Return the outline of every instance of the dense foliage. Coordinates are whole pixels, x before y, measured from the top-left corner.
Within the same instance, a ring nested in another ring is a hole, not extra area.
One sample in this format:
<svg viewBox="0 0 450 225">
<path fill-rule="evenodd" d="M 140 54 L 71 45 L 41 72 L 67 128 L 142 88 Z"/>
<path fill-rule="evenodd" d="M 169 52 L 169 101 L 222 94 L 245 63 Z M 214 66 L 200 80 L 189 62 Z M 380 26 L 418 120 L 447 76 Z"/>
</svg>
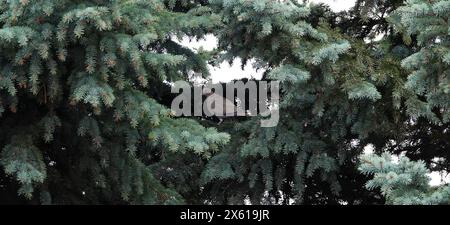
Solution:
<svg viewBox="0 0 450 225">
<path fill-rule="evenodd" d="M 227 141 L 229 135 L 217 132 L 214 128 L 204 128 L 193 120 L 172 118 L 171 111 L 160 103 L 167 89 L 162 82 L 183 79 L 188 71 L 202 72 L 206 66 L 202 58 L 170 40 L 172 35 L 201 35 L 217 23 L 207 10 L 198 8 L 182 13 L 174 12 L 161 1 L 50 1 L 1 1 L 0 57 L 1 71 L 1 133 L 0 142 L 2 146 L 0 163 L 4 170 L 1 182 L 7 182 L 6 188 L 18 189 L 18 194 L 28 199 L 37 198 L 43 203 L 136 203 L 159 204 L 184 202 L 175 184 L 166 184 L 160 177 L 166 174 L 160 171 L 156 177 L 151 166 L 159 165 L 167 171 L 184 169 L 185 163 L 202 165 L 194 162 L 209 157 Z M 187 160 L 177 160 L 177 164 L 168 163 L 183 155 Z M 186 171 L 185 177 L 194 171 Z M 10 176 L 18 182 L 9 181 Z"/>
<path fill-rule="evenodd" d="M 450 1 L 446 0 L 357 0 L 354 8 L 337 14 L 325 5 L 310 4 L 306 1 L 240 0 L 88 0 L 2 0 L 0 7 L 0 203 L 65 204 L 383 204 L 448 204 L 450 191 L 447 186 L 429 187 L 429 171 L 447 172 L 450 167 L 450 110 Z M 263 80 L 281 81 L 280 123 L 275 128 L 261 128 L 259 117 L 229 118 L 219 125 L 207 118 L 175 118 L 169 107 L 174 96 L 170 93 L 171 83 L 180 80 L 189 80 L 190 74 L 199 72 L 208 78 L 208 63 L 232 62 L 237 57 L 245 64 L 251 61 L 256 69 L 264 71 Z M 201 38 L 210 33 L 218 38 L 218 47 L 213 51 L 194 51 L 179 44 L 176 39 L 182 37 Z M 397 163 L 392 161 L 389 154 L 404 155 Z M 363 154 L 370 146 L 380 156 Z"/>
<path fill-rule="evenodd" d="M 364 173 L 369 174 L 374 174 L 374 178 L 365 185 L 369 189 L 380 188 L 388 204 L 398 204 L 407 205 L 416 204 L 425 205 L 448 204 L 450 197 L 450 186 L 436 187 L 430 187 L 429 183 L 430 181 L 429 172 L 430 172 L 422 161 L 415 162 L 411 161 L 406 157 L 400 157 L 399 161 L 394 163 L 391 156 L 385 153 L 381 156 L 366 155 L 361 158 L 362 163 L 359 169 Z"/>
</svg>

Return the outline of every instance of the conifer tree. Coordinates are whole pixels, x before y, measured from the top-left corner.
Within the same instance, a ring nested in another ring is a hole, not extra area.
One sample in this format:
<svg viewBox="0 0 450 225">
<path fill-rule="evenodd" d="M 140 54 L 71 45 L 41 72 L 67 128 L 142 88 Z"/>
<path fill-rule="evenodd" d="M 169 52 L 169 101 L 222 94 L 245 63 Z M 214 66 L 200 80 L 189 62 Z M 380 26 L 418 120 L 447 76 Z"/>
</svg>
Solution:
<svg viewBox="0 0 450 225">
<path fill-rule="evenodd" d="M 448 204 L 450 203 L 450 186 L 446 185 L 439 187 L 429 187 L 430 178 L 428 175 L 430 171 L 426 167 L 423 161 L 414 162 L 405 157 L 401 156 L 396 164 L 388 153 L 385 153 L 380 156 L 374 155 L 363 155 L 361 158 L 361 164 L 359 169 L 362 173 L 367 174 L 374 175 L 373 179 L 366 183 L 366 187 L 369 189 L 380 188 L 382 192 L 386 197 L 386 204 L 405 205 L 425 205 Z"/>
<path fill-rule="evenodd" d="M 450 69 L 448 61 L 450 37 L 448 22 L 450 9 L 450 1 L 417 1 L 407 1 L 392 14 L 389 19 L 396 29 L 403 37 L 406 44 L 416 43 L 413 54 L 402 60 L 402 67 L 410 73 L 405 81 L 404 90 L 405 105 L 408 116 L 403 131 L 404 135 L 389 145 L 384 149 L 398 154 L 402 153 L 419 161 L 413 163 L 406 157 L 401 157 L 398 164 L 392 163 L 389 154 L 385 153 L 381 157 L 375 156 L 364 156 L 359 169 L 364 173 L 375 174 L 373 179 L 366 185 L 371 189 L 380 187 L 386 198 L 388 204 L 449 204 L 449 190 L 448 185 L 435 188 L 429 187 L 428 168 L 441 172 L 448 172 L 449 165 L 448 161 L 449 119 L 450 86 L 449 73 Z"/>
<path fill-rule="evenodd" d="M 171 204 L 184 202 L 182 185 L 168 182 L 162 178 L 171 174 L 186 175 L 195 174 L 195 169 L 185 164 L 189 160 L 173 162 L 182 157 L 199 161 L 208 158 L 229 140 L 229 136 L 212 128 L 205 128 L 193 120 L 173 118 L 172 112 L 162 104 L 164 94 L 168 89 L 167 83 L 186 78 L 189 71 L 203 72 L 207 76 L 205 61 L 201 56 L 177 44 L 172 39 L 177 36 L 200 37 L 217 24 L 217 19 L 207 8 L 195 3 L 184 4 L 186 10 L 178 13 L 174 1 L 145 0 L 131 1 L 113 0 L 77 1 L 55 0 L 6 0 L 0 2 L 0 129 L 0 165 L 5 176 L 1 180 L 12 187 L 17 187 L 18 194 L 32 202 L 64 204 L 85 203 L 120 203 Z"/>
<path fill-rule="evenodd" d="M 357 0 L 354 8 L 346 12 L 334 13 L 325 5 L 306 4 L 307 1 L 239 0 L 96 0 L 92 1 L 40 0 L 2 0 L 0 4 L 0 185 L 0 203 L 83 204 L 238 204 L 371 204 L 378 203 L 399 204 L 448 204 L 450 191 L 447 186 L 435 188 L 429 186 L 427 172 L 449 170 L 449 107 L 450 35 L 449 30 L 450 0 L 421 0 L 391 1 Z M 262 81 L 277 80 L 281 82 L 280 121 L 276 127 L 262 129 L 259 117 L 230 119 L 218 127 L 207 119 L 199 121 L 192 118 L 176 118 L 168 107 L 173 97 L 170 93 L 171 82 L 187 79 L 192 72 L 209 75 L 207 64 L 237 59 L 242 59 L 243 65 L 253 60 L 255 68 L 264 71 Z M 193 51 L 173 40 L 182 37 L 201 38 L 208 33 L 218 37 L 218 48 L 211 52 Z M 380 156 L 360 156 L 369 143 Z M 407 155 L 394 164 L 389 154 Z M 432 165 L 436 157 L 442 158 L 440 165 Z"/>
<path fill-rule="evenodd" d="M 419 47 L 415 53 L 403 60 L 402 65 L 405 69 L 409 70 L 410 74 L 405 85 L 406 89 L 414 94 L 406 102 L 409 114 L 415 118 L 423 116 L 435 123 L 448 123 L 450 120 L 450 114 L 449 110 L 450 104 L 450 35 L 449 31 L 450 1 L 444 0 L 431 1 L 423 0 L 407 0 L 404 6 L 400 7 L 391 15 L 390 20 L 396 27 L 398 32 L 402 33 L 406 43 L 411 42 L 412 36 L 416 40 Z"/>
<path fill-rule="evenodd" d="M 407 1 L 406 6 L 398 8 L 401 2 L 368 4 L 374 1 L 360 1 L 353 11 L 373 10 L 373 15 L 389 13 L 389 24 L 382 18 L 374 19 L 367 31 L 355 32 L 358 28 L 367 27 L 367 22 L 340 22 L 330 19 L 334 15 L 329 12 L 318 16 L 313 14 L 323 12 L 323 6 L 311 8 L 293 1 L 276 2 L 268 1 L 236 1 L 216 1 L 225 25 L 217 32 L 220 48 L 226 52 L 221 59 L 228 60 L 238 56 L 245 62 L 254 59 L 257 68 L 266 70 L 263 79 L 274 79 L 282 81 L 281 122 L 276 128 L 260 128 L 257 119 L 236 125 L 230 146 L 211 160 L 203 174 L 203 179 L 211 192 L 211 202 L 234 203 L 249 200 L 254 204 L 281 204 L 300 203 L 309 204 L 342 203 L 357 204 L 365 201 L 376 202 L 378 197 L 361 193 L 362 199 L 353 198 L 343 189 L 356 188 L 358 177 L 355 172 L 357 157 L 368 143 L 374 145 L 376 153 L 388 149 L 395 152 L 409 151 L 410 155 L 418 151 L 413 143 L 423 143 L 424 137 L 414 133 L 431 129 L 444 130 L 430 138 L 422 148 L 433 148 L 436 154 L 420 155 L 431 159 L 445 153 L 448 149 L 442 144 L 448 134 L 448 92 L 447 65 L 441 60 L 436 63 L 422 63 L 414 58 L 419 52 L 434 48 L 440 53 L 431 57 L 438 59 L 445 58 L 448 26 L 442 21 L 447 21 L 448 13 L 422 15 L 424 24 L 435 22 L 439 25 L 436 36 L 425 27 L 413 30 L 404 27 L 421 25 L 421 18 L 414 18 L 421 13 L 415 12 L 417 1 Z M 411 69 L 429 67 L 422 75 L 423 80 L 411 82 L 416 72 L 410 75 Z M 436 8 L 445 6 L 446 1 L 436 1 L 427 7 Z M 340 30 L 333 30 L 325 22 L 332 23 L 331 27 L 341 28 L 347 36 L 340 35 Z M 385 38 L 379 41 L 372 41 L 381 31 Z M 392 32 L 394 25 L 404 40 L 399 39 L 397 34 Z M 422 36 L 431 35 L 430 41 L 424 44 Z M 418 123 L 419 119 L 430 120 L 432 124 Z M 411 60 L 415 62 L 416 67 L 407 66 Z M 400 18 L 410 21 L 400 23 Z M 290 13 L 277 14 L 281 10 Z M 416 84 L 424 85 L 420 90 Z M 429 16 L 441 17 L 435 20 Z M 436 70 L 435 65 L 442 70 Z M 351 185 L 348 180 L 354 181 Z"/>
<path fill-rule="evenodd" d="M 296 203 L 311 204 L 340 203 L 343 199 L 338 196 L 343 188 L 341 183 L 359 176 L 348 177 L 345 175 L 357 173 L 353 162 L 362 150 L 363 146 L 355 144 L 355 140 L 363 140 L 375 131 L 388 135 L 394 126 L 389 118 L 393 108 L 391 104 L 385 113 L 376 109 L 387 107 L 381 102 L 390 101 L 391 97 L 382 95 L 377 86 L 390 91 L 401 87 L 385 83 L 389 72 L 402 76 L 401 72 L 394 72 L 398 65 L 391 59 L 385 60 L 375 57 L 372 49 L 366 47 L 362 41 L 340 35 L 338 30 L 333 30 L 326 23 L 311 24 L 312 13 L 317 11 L 295 1 L 249 1 L 232 0 L 228 1 L 214 1 L 214 5 L 222 17 L 225 26 L 215 34 L 219 37 L 219 47 L 226 52 L 221 59 L 229 60 L 237 56 L 246 61 L 254 59 L 257 68 L 266 70 L 263 78 L 282 81 L 282 93 L 280 107 L 280 123 L 275 128 L 260 128 L 259 118 L 238 124 L 233 132 L 232 143 L 210 161 L 203 175 L 203 181 L 208 184 L 211 192 L 211 201 L 222 203 L 239 203 L 248 198 L 252 204 L 283 204 Z M 380 70 L 381 65 L 395 65 L 388 69 Z M 351 173 L 342 171 L 349 168 L 356 171 Z M 226 190 L 233 190 L 232 194 Z"/>
</svg>

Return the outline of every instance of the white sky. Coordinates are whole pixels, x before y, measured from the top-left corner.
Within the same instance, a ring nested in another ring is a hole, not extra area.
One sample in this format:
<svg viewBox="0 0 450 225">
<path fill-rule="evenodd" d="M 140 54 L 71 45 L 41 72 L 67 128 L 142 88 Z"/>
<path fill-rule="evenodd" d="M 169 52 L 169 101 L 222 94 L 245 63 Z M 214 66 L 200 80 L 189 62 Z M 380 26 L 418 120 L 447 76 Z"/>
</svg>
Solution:
<svg viewBox="0 0 450 225">
<path fill-rule="evenodd" d="M 236 59 L 231 66 L 228 62 L 224 62 L 217 67 L 209 66 L 209 68 L 211 75 L 211 79 L 213 83 L 224 82 L 228 82 L 234 79 L 245 78 L 254 78 L 258 79 L 262 77 L 263 71 L 256 71 L 249 62 L 242 71 L 241 67 L 241 63 L 239 59 Z M 197 41 L 193 40 L 193 41 L 188 38 L 184 38 L 181 40 L 181 44 L 194 50 L 201 48 L 208 51 L 212 50 L 217 47 L 217 38 L 212 35 L 206 35 L 205 39 Z"/>
<path fill-rule="evenodd" d="M 236 59 L 232 65 L 230 65 L 226 62 L 222 63 L 219 67 L 215 67 L 209 66 L 212 82 L 216 83 L 221 82 L 228 82 L 234 79 L 247 78 L 253 78 L 260 79 L 262 75 L 263 71 L 256 71 L 249 62 L 243 71 L 241 68 L 241 64 L 239 59 Z M 217 39 L 212 35 L 207 35 L 205 39 L 197 41 L 192 41 L 186 38 L 180 41 L 181 44 L 194 50 L 198 50 L 201 46 L 204 50 L 213 50 L 217 45 Z M 349 9 L 355 4 L 355 0 L 310 0 L 311 3 L 324 3 L 330 6 L 333 11 L 337 12 Z M 441 184 L 450 182 L 450 175 L 446 174 L 441 174 L 437 172 L 430 173 L 431 180 L 430 185 L 436 186 Z M 371 152 L 370 147 L 366 149 L 366 153 Z"/>
<path fill-rule="evenodd" d="M 349 9 L 355 4 L 355 0 L 310 0 L 310 2 L 317 3 L 324 3 L 330 6 L 333 11 L 337 12 Z"/>
</svg>

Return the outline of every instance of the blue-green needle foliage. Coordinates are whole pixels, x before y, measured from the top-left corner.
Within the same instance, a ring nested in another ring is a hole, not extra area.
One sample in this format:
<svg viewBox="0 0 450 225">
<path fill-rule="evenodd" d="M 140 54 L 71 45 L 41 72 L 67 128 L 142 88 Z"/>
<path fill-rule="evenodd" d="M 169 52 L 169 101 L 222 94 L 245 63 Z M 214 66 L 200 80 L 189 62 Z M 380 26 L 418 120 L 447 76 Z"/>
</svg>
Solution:
<svg viewBox="0 0 450 225">
<path fill-rule="evenodd" d="M 402 61 L 402 66 L 410 72 L 405 86 L 407 90 L 414 93 L 406 102 L 410 114 L 415 117 L 425 116 L 435 123 L 443 122 L 447 124 L 450 120 L 450 28 L 449 24 L 450 12 L 450 1 L 446 0 L 437 0 L 433 1 L 423 0 L 406 0 L 404 6 L 398 8 L 390 17 L 390 21 L 394 24 L 397 31 L 403 35 L 405 42 L 410 43 L 412 38 L 416 39 L 418 46 L 417 52 L 408 57 Z"/>
<path fill-rule="evenodd" d="M 294 0 L 89 0 L 0 0 L 0 180 L 3 193 L 18 193 L 18 199 L 28 202 L 50 204 L 174 204 L 178 203 L 271 204 L 337 204 L 341 203 L 358 204 L 381 199 L 377 191 L 369 192 L 362 187 L 367 178 L 358 173 L 358 157 L 368 143 L 374 144 L 377 154 L 386 147 L 398 152 L 407 147 L 418 146 L 427 138 L 420 135 L 432 127 L 428 142 L 436 155 L 446 151 L 449 121 L 450 34 L 449 30 L 450 0 L 408 0 L 389 5 L 386 1 L 358 0 L 355 9 L 338 16 L 325 7 Z M 263 80 L 277 80 L 281 82 L 279 109 L 281 118 L 277 127 L 261 128 L 259 118 L 227 120 L 219 127 L 204 127 L 195 120 L 187 118 L 175 118 L 167 107 L 171 102 L 170 82 L 186 79 L 194 72 L 208 76 L 207 62 L 231 61 L 241 58 L 243 63 L 254 62 L 254 67 L 264 71 Z M 370 188 L 380 187 L 389 204 L 441 204 L 448 200 L 447 188 L 432 189 L 428 186 L 424 164 L 401 159 L 399 164 L 392 164 L 386 155 L 381 158 L 373 156 L 361 167 L 364 173 L 375 173 L 375 179 L 368 184 Z M 182 37 L 201 38 L 206 34 L 214 34 L 218 39 L 218 48 L 213 52 L 193 51 L 180 45 L 173 39 Z M 374 36 L 381 32 L 385 37 L 375 42 Z M 376 164 L 382 161 L 390 166 L 386 168 Z M 424 132 L 403 132 L 417 128 Z M 368 16 L 359 15 L 361 6 Z M 231 136 L 218 130 L 228 131 Z"/>
<path fill-rule="evenodd" d="M 417 124 L 417 118 L 421 117 L 443 128 L 442 132 L 437 133 L 445 139 L 448 134 L 448 124 L 450 120 L 450 36 L 449 18 L 450 14 L 450 1 L 446 0 L 429 1 L 425 0 L 408 0 L 390 15 L 389 21 L 403 37 L 404 43 L 409 44 L 415 42 L 414 53 L 402 60 L 401 65 L 408 74 L 404 82 L 403 90 L 399 91 L 405 100 L 405 109 L 411 120 L 405 122 L 412 125 Z M 429 171 L 423 161 L 414 162 L 405 157 L 400 157 L 399 163 L 393 163 L 390 155 L 386 153 L 381 156 L 371 155 L 363 156 L 359 169 L 366 174 L 374 174 L 374 178 L 365 185 L 370 189 L 380 188 L 388 204 L 449 204 L 450 194 L 450 189 L 448 185 L 440 187 L 429 187 Z M 407 145 L 423 142 L 419 139 L 415 141 L 406 141 Z M 448 151 L 448 146 L 441 145 L 441 151 Z M 430 128 L 419 128 L 425 131 L 431 136 Z M 435 143 L 441 143 L 437 139 Z"/>
<path fill-rule="evenodd" d="M 376 188 L 380 188 L 382 193 L 386 198 L 386 204 L 403 205 L 426 205 L 449 204 L 450 200 L 450 185 L 444 185 L 440 187 L 432 187 L 429 185 L 430 179 L 429 175 L 430 171 L 426 167 L 425 163 L 421 161 L 416 162 L 410 161 L 407 157 L 401 156 L 397 162 L 394 161 L 389 153 L 385 153 L 380 156 L 376 155 L 363 155 L 361 158 L 361 164 L 358 169 L 363 173 L 369 175 L 373 175 L 373 179 L 367 182 L 366 187 L 371 190 Z"/>
<path fill-rule="evenodd" d="M 162 177 L 155 177 L 152 167 L 179 155 L 189 158 L 207 159 L 229 140 L 229 136 L 214 129 L 206 129 L 193 120 L 173 118 L 171 111 L 160 103 L 168 87 L 165 83 L 187 78 L 187 73 L 193 71 L 207 73 L 205 62 L 202 57 L 177 44 L 171 38 L 182 36 L 200 37 L 218 23 L 217 19 L 208 9 L 193 3 L 182 13 L 166 2 L 158 0 L 111 0 L 79 1 L 53 0 L 0 0 L 0 126 L 1 166 L 5 174 L 17 181 L 19 194 L 29 199 L 41 199 L 43 203 L 126 203 L 167 204 L 184 202 L 176 186 L 162 181 Z M 184 166 L 181 161 L 179 166 L 174 165 L 166 170 L 168 174 Z"/>
<path fill-rule="evenodd" d="M 370 49 L 365 47 L 362 41 L 349 41 L 336 30 L 332 29 L 324 23 L 312 24 L 309 19 L 315 16 L 310 6 L 293 1 L 272 1 L 219 0 L 211 2 L 224 23 L 223 28 L 216 31 L 220 48 L 226 52 L 219 59 L 228 61 L 237 56 L 245 61 L 254 60 L 254 66 L 265 71 L 263 79 L 280 80 L 282 88 L 280 106 L 280 121 L 277 127 L 269 128 L 261 128 L 257 120 L 251 120 L 236 126 L 230 147 L 220 153 L 211 160 L 203 174 L 203 182 L 209 185 L 212 193 L 211 201 L 226 203 L 241 203 L 248 198 L 254 204 L 302 203 L 325 192 L 338 197 L 342 188 L 340 180 L 340 168 L 352 159 L 351 139 L 365 138 L 374 130 L 389 130 L 389 125 L 384 115 L 376 110 L 376 105 L 383 97 L 377 86 L 383 86 L 390 70 L 380 71 L 374 66 L 389 61 L 373 58 Z M 314 186 L 307 183 L 321 184 L 324 189 L 307 196 L 303 195 Z M 233 193 L 228 192 L 224 189 L 232 189 Z M 337 201 L 328 198 L 329 202 Z"/>
</svg>

